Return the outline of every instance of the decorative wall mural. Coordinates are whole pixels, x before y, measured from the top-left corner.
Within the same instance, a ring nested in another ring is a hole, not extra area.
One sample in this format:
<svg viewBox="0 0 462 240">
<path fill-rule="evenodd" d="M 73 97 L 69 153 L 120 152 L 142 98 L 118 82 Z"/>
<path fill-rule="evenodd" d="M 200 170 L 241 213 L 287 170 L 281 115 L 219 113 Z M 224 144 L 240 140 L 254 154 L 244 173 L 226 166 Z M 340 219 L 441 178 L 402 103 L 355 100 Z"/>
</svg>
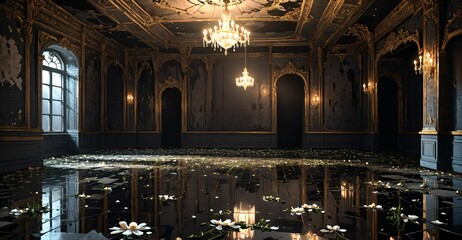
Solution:
<svg viewBox="0 0 462 240">
<path fill-rule="evenodd" d="M 4 36 L 0 35 L 0 58 L 1 62 L 0 67 L 0 76 L 1 74 L 0 83 L 2 86 L 6 84 L 12 86 L 16 86 L 22 92 L 22 84 L 23 80 L 20 75 L 22 68 L 22 62 L 21 64 L 22 57 L 16 45 L 16 42 L 12 39 L 8 39 Z"/>
<path fill-rule="evenodd" d="M 201 131 L 205 130 L 206 116 L 205 112 L 206 110 L 206 94 L 207 78 L 208 72 L 207 74 L 206 64 L 202 61 L 197 59 L 192 61 L 190 65 L 190 69 L 188 89 L 188 121 L 187 126 L 189 131 Z"/>
<path fill-rule="evenodd" d="M 344 58 L 340 58 L 336 56 L 331 56 L 325 69 L 324 86 L 325 101 L 324 106 L 324 128 L 327 130 L 350 130 L 352 131 L 361 129 L 360 123 L 361 118 L 360 109 L 358 106 L 358 95 L 360 91 L 359 80 L 360 82 L 359 68 L 352 56 L 347 56 Z"/>
<path fill-rule="evenodd" d="M 87 51 L 86 55 L 85 88 L 85 97 L 86 101 L 85 108 L 85 125 L 87 130 L 95 131 L 100 129 L 100 117 L 101 113 L 100 106 L 100 91 L 101 61 L 101 57 L 100 53 L 93 51 Z"/>
</svg>

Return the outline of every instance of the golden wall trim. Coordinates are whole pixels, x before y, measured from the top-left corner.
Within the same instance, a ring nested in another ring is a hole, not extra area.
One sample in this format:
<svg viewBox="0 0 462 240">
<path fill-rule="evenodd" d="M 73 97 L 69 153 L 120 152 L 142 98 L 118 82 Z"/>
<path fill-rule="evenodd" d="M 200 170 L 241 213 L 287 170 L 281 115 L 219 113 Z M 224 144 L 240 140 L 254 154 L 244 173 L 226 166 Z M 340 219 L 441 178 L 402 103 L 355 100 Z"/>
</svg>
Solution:
<svg viewBox="0 0 462 240">
<path fill-rule="evenodd" d="M 462 130 L 455 130 L 457 131 L 453 131 L 450 133 L 454 136 L 462 136 Z"/>
<path fill-rule="evenodd" d="M 350 135 L 354 134 L 359 135 L 363 135 L 376 134 L 376 132 L 372 132 L 356 131 L 349 131 L 331 130 L 327 130 L 325 131 L 311 131 L 305 132 L 305 134 L 310 135 L 310 134 L 317 135 Z"/>
<path fill-rule="evenodd" d="M 276 132 L 268 131 L 186 131 L 181 133 L 186 134 L 193 134 L 191 135 L 198 134 L 196 135 L 203 134 L 230 134 L 228 135 L 235 134 L 244 134 L 263 135 L 271 135 L 276 134 Z"/>
<path fill-rule="evenodd" d="M 0 137 L 0 142 L 12 142 L 29 141 L 42 141 L 43 139 L 43 137 L 39 136 L 12 136 L 10 137 Z"/>
<path fill-rule="evenodd" d="M 431 129 L 426 130 L 428 129 L 424 129 L 418 133 L 421 135 L 438 135 L 438 132 L 435 130 L 429 130 Z"/>
<path fill-rule="evenodd" d="M 40 133 L 44 131 L 40 128 L 34 129 L 27 129 L 23 127 L 16 127 L 4 126 L 0 126 L 0 131 L 5 132 L 29 132 Z"/>
</svg>

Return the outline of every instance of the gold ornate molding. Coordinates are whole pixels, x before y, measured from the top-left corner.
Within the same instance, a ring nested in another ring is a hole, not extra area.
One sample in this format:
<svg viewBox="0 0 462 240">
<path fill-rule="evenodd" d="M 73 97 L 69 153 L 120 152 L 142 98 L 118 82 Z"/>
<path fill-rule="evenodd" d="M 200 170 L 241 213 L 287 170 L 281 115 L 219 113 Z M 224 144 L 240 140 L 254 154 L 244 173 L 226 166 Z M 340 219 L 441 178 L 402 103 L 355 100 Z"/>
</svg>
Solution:
<svg viewBox="0 0 462 240">
<path fill-rule="evenodd" d="M 180 92 L 183 92 L 183 85 L 181 82 L 181 81 L 176 80 L 174 77 L 170 76 L 164 81 L 164 83 L 159 84 L 159 97 L 165 89 L 170 88 L 176 88 L 180 90 Z"/>
<path fill-rule="evenodd" d="M 462 35 L 462 27 L 457 28 L 456 30 L 451 31 L 450 29 L 452 25 L 455 21 L 457 19 L 462 18 L 462 3 L 457 10 L 452 13 L 450 18 L 449 18 L 445 27 L 444 34 L 444 38 L 442 44 L 442 51 L 445 51 L 448 43 L 451 39 L 457 36 Z"/>
<path fill-rule="evenodd" d="M 374 36 L 372 32 L 370 32 L 367 26 L 363 24 L 356 24 L 354 25 L 349 27 L 347 33 L 346 31 L 345 35 L 350 36 L 355 36 L 360 42 L 364 41 L 367 43 L 368 51 L 370 55 L 371 59 L 373 59 L 374 40 Z"/>
<path fill-rule="evenodd" d="M 277 80 L 282 76 L 288 74 L 296 74 L 303 78 L 306 84 L 306 80 L 307 72 L 302 70 L 295 66 L 293 62 L 291 61 L 289 61 L 284 68 L 275 70 L 273 72 L 273 88 L 275 88 Z"/>
<path fill-rule="evenodd" d="M 393 32 L 388 35 L 385 42 L 384 46 L 377 52 L 376 57 L 376 61 L 382 56 L 389 52 L 392 52 L 397 49 L 397 47 L 408 42 L 414 42 L 416 43 L 418 48 L 418 52 L 421 53 L 422 51 L 420 44 L 420 36 L 418 31 L 411 35 L 408 30 L 401 29 L 396 32 Z"/>
<path fill-rule="evenodd" d="M 421 3 L 417 0 L 405 0 L 400 3 L 377 27 L 374 32 L 374 40 L 378 40 L 394 29 L 401 23 L 410 16 L 418 11 L 421 7 Z"/>
</svg>

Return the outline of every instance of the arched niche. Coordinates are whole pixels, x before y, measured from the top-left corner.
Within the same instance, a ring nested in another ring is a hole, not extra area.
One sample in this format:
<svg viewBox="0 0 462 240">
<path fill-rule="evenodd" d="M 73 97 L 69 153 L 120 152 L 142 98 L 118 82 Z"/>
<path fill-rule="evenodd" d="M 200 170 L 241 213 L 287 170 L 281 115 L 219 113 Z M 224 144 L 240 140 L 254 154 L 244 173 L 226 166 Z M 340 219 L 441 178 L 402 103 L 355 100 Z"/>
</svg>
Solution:
<svg viewBox="0 0 462 240">
<path fill-rule="evenodd" d="M 309 117 L 307 108 L 308 108 L 309 101 L 308 86 L 309 86 L 307 78 L 307 72 L 296 67 L 292 62 L 288 62 L 284 68 L 275 70 L 273 71 L 272 84 L 271 82 L 272 92 L 272 104 L 273 108 L 272 121 L 273 124 L 272 131 L 275 132 L 277 131 L 277 92 L 277 83 L 282 76 L 291 74 L 299 76 L 303 80 L 304 84 L 304 113 L 303 113 L 305 121 L 304 122 L 304 132 L 308 130 L 308 122 Z"/>
</svg>

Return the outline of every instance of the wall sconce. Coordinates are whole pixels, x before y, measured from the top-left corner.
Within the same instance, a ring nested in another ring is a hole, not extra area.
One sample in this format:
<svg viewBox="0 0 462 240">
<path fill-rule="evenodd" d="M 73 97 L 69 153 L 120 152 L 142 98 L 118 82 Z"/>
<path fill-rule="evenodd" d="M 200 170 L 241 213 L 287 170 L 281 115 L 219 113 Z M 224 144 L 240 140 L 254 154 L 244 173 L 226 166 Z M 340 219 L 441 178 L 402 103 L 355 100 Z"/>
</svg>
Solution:
<svg viewBox="0 0 462 240">
<path fill-rule="evenodd" d="M 422 74 L 422 71 L 428 71 L 428 72 L 432 77 L 433 75 L 434 68 L 433 64 L 433 60 L 430 53 L 427 53 L 425 58 L 422 57 L 422 55 L 419 55 L 419 61 L 415 60 L 414 61 L 414 68 L 415 74 Z"/>
<path fill-rule="evenodd" d="M 374 85 L 370 82 L 366 83 L 368 84 L 364 83 L 362 86 L 362 89 L 365 94 L 372 94 L 374 89 Z"/>
<path fill-rule="evenodd" d="M 126 99 L 127 97 L 127 103 L 129 104 L 133 104 L 134 98 L 132 94 L 130 93 L 128 93 Z"/>
<path fill-rule="evenodd" d="M 318 94 L 316 93 L 314 93 L 312 99 L 311 99 L 312 101 L 311 102 L 313 106 L 317 106 L 320 102 L 320 98 Z"/>
</svg>

